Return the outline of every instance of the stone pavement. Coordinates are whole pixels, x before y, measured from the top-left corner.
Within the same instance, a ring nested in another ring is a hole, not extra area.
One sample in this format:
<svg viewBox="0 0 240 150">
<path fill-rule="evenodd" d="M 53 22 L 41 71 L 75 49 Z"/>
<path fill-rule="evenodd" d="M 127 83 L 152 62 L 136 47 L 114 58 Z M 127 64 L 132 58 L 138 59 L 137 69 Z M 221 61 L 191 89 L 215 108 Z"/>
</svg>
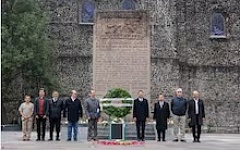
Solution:
<svg viewBox="0 0 240 150">
<path fill-rule="evenodd" d="M 36 132 L 33 132 L 31 141 L 21 141 L 22 132 L 1 132 L 1 150 L 28 150 L 32 149 L 37 150 L 81 150 L 89 149 L 106 150 L 121 150 L 126 147 L 129 150 L 154 150 L 158 149 L 167 150 L 240 150 L 240 134 L 202 134 L 202 143 L 192 143 L 191 135 L 186 135 L 187 143 L 175 143 L 171 141 L 168 141 L 165 143 L 153 141 L 146 141 L 144 146 L 109 146 L 99 145 L 93 142 L 88 142 L 83 138 L 76 142 L 72 141 L 73 142 L 67 142 L 65 138 L 60 141 L 56 141 L 48 142 L 49 141 L 41 142 L 35 142 Z M 47 139 L 49 134 L 47 132 Z"/>
</svg>

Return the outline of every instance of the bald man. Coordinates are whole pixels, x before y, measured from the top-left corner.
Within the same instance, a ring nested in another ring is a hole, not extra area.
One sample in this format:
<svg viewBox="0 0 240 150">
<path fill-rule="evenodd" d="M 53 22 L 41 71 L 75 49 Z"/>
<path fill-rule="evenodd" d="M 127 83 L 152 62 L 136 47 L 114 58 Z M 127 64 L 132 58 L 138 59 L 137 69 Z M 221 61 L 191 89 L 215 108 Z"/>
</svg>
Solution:
<svg viewBox="0 0 240 150">
<path fill-rule="evenodd" d="M 200 142 L 201 128 L 201 127 L 203 124 L 203 118 L 205 118 L 205 113 L 203 100 L 200 99 L 200 96 L 198 91 L 194 91 L 192 95 L 193 99 L 191 99 L 188 103 L 188 118 L 190 119 L 189 126 L 192 128 L 193 140 L 194 138 L 193 142 Z M 197 133 L 196 131 L 197 128 Z"/>
<path fill-rule="evenodd" d="M 179 87 L 176 91 L 176 97 L 171 100 L 171 110 L 173 115 L 172 116 L 174 123 L 174 133 L 175 139 L 172 141 L 176 142 L 180 140 L 182 142 L 186 142 L 185 137 L 185 127 L 186 117 L 187 105 L 187 101 L 186 99 L 182 97 L 182 89 L 180 88 Z M 179 135 L 179 127 L 180 129 L 180 138 Z"/>
<path fill-rule="evenodd" d="M 63 117 L 66 117 L 66 111 L 68 114 L 68 137 L 67 141 L 71 141 L 72 137 L 72 128 L 74 131 L 74 135 L 73 137 L 74 141 L 77 141 L 78 127 L 79 116 L 80 117 L 82 117 L 83 114 L 81 102 L 77 97 L 77 93 L 76 90 L 72 90 L 71 93 L 71 97 L 65 101 L 65 107 Z"/>
</svg>

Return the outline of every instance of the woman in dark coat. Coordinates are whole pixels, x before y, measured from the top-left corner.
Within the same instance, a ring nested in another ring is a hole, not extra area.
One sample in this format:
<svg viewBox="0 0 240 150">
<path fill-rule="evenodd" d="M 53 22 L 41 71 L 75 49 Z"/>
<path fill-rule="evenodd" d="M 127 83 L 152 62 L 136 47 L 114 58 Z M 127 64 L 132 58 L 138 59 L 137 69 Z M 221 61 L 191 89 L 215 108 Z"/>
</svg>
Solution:
<svg viewBox="0 0 240 150">
<path fill-rule="evenodd" d="M 169 105 L 168 103 L 164 101 L 164 97 L 163 95 L 159 95 L 159 101 L 155 103 L 154 108 L 154 114 L 153 119 L 156 120 L 156 128 L 158 136 L 158 141 L 160 141 L 161 139 L 161 134 L 162 132 L 162 141 L 165 141 L 165 134 L 166 132 L 168 119 L 170 118 L 170 112 Z"/>
<path fill-rule="evenodd" d="M 205 113 L 203 99 L 202 101 L 199 97 L 199 93 L 196 91 L 194 91 L 193 94 L 193 99 L 188 102 L 188 117 L 190 120 L 189 125 L 192 129 L 192 132 L 194 140 L 193 142 L 200 142 L 201 127 L 203 124 L 203 118 L 205 118 Z M 197 136 L 196 133 L 196 127 L 197 129 Z"/>
</svg>

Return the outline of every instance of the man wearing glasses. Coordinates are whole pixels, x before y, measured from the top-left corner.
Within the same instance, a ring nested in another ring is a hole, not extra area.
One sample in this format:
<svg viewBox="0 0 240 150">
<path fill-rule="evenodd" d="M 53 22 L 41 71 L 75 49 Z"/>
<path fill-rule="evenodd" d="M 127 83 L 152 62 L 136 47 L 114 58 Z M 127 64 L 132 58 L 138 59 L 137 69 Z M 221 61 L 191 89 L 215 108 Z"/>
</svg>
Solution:
<svg viewBox="0 0 240 150">
<path fill-rule="evenodd" d="M 173 115 L 174 129 L 174 133 L 175 139 L 172 141 L 177 142 L 180 140 L 182 142 L 186 142 L 185 137 L 185 128 L 186 116 L 187 106 L 187 100 L 182 97 L 182 89 L 180 88 L 179 87 L 176 91 L 176 97 L 172 99 L 171 104 L 171 110 Z"/>
</svg>

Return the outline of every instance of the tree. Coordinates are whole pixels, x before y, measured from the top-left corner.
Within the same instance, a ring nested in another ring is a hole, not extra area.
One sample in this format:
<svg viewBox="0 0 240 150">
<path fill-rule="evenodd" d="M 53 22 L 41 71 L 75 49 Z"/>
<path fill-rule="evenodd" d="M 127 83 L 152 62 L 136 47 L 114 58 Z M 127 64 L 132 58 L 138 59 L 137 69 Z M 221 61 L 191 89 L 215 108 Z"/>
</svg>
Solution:
<svg viewBox="0 0 240 150">
<path fill-rule="evenodd" d="M 2 48 L 1 62 L 2 80 L 2 103 L 7 102 L 11 100 L 15 100 L 19 101 L 22 100 L 24 94 L 29 93 L 36 95 L 38 87 L 44 87 L 50 90 L 58 87 L 58 82 L 55 70 L 54 63 L 55 58 L 52 53 L 53 45 L 52 47 L 48 35 L 47 29 L 48 23 L 48 14 L 44 10 L 39 0 L 3 0 L 2 3 Z"/>
</svg>

